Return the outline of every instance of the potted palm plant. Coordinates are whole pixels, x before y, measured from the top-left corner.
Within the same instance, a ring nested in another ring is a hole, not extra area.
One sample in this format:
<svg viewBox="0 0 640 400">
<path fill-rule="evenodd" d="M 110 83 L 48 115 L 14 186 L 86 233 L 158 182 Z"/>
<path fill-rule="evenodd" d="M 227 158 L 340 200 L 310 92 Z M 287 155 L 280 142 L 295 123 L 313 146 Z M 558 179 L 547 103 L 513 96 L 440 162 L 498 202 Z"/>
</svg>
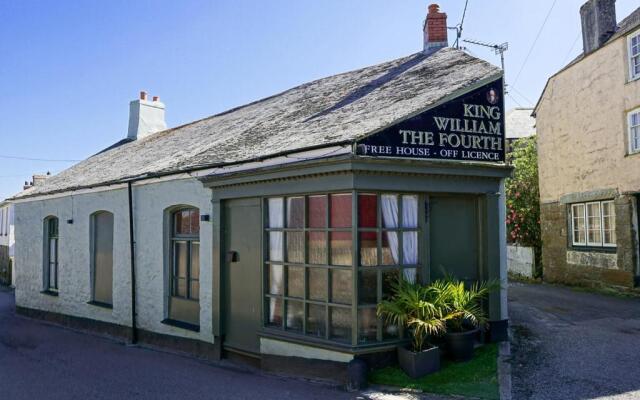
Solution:
<svg viewBox="0 0 640 400">
<path fill-rule="evenodd" d="M 404 327 L 408 332 L 411 338 L 411 343 L 407 346 L 398 346 L 398 360 L 401 368 L 409 376 L 414 379 L 438 371 L 440 367 L 440 349 L 431 343 L 429 339 L 444 334 L 446 330 L 446 322 L 447 316 L 444 312 L 443 295 L 429 286 L 413 283 L 401 278 L 392 285 L 392 297 L 378 304 L 377 313 L 390 324 Z"/>
<path fill-rule="evenodd" d="M 490 282 L 477 282 L 466 288 L 464 282 L 451 278 L 431 283 L 431 287 L 441 298 L 447 314 L 445 340 L 448 356 L 457 361 L 467 361 L 473 358 L 475 340 L 479 327 L 486 323 L 486 315 L 483 308 L 482 301 L 489 293 L 499 287 L 499 283 L 494 281 Z"/>
</svg>

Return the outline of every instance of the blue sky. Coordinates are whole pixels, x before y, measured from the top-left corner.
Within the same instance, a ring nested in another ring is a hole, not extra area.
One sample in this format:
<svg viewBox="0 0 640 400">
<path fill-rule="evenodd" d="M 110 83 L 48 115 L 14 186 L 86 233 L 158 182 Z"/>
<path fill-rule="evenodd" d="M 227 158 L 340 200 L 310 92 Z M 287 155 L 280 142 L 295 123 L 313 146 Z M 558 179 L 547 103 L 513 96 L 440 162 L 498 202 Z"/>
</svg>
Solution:
<svg viewBox="0 0 640 400">
<path fill-rule="evenodd" d="M 0 199 L 18 191 L 32 173 L 58 172 L 74 163 L 13 159 L 6 156 L 56 160 L 80 160 L 127 136 L 128 104 L 142 89 L 159 96 L 167 106 L 167 122 L 170 127 L 211 115 L 314 79 L 400 57 L 420 50 L 422 45 L 421 27 L 429 1 L 419 0 L 392 1 L 388 0 L 273 0 L 89 1 L 3 0 L 0 4 Z M 463 37 L 498 43 L 510 42 L 506 57 L 506 81 L 514 85 L 507 100 L 507 107 L 529 106 L 536 101 L 548 77 L 581 51 L 579 8 L 583 0 L 469 0 Z M 442 0 L 439 5 L 448 14 L 450 27 L 460 22 L 464 0 Z M 617 12 L 619 21 L 638 6 L 638 0 L 617 0 Z M 499 59 L 492 51 L 469 45 L 470 53 L 499 65 Z M 552 5 L 553 9 L 526 63 L 525 59 Z"/>
</svg>

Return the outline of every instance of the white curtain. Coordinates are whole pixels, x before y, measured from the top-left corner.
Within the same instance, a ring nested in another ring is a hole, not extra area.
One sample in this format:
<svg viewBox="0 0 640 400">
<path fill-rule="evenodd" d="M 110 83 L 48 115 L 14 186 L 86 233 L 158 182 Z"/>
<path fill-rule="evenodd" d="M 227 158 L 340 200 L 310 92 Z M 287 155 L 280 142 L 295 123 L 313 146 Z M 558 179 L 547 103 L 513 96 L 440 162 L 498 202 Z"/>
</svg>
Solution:
<svg viewBox="0 0 640 400">
<path fill-rule="evenodd" d="M 396 195 L 381 195 L 381 206 L 383 221 L 383 226 L 386 228 L 398 228 L 398 199 Z M 398 236 L 397 232 L 388 231 L 385 232 L 394 264 L 399 264 L 399 255 Z"/>
<path fill-rule="evenodd" d="M 402 212 L 403 216 L 402 221 L 403 228 L 418 228 L 418 196 L 402 196 Z M 408 265 L 416 265 L 418 261 L 418 235 L 417 230 L 413 232 L 403 232 L 403 264 Z M 404 269 L 403 272 L 405 279 L 411 282 L 415 282 L 416 276 L 416 269 Z"/>
</svg>

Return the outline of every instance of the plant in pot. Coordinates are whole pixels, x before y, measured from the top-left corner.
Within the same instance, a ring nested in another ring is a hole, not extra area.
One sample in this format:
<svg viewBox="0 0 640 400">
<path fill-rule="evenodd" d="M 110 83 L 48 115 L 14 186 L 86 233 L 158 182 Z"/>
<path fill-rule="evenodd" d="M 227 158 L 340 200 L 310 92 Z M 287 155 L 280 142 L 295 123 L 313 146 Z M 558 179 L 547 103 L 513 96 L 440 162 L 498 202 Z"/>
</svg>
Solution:
<svg viewBox="0 0 640 400">
<path fill-rule="evenodd" d="M 482 300 L 492 291 L 500 287 L 499 282 L 495 281 L 487 282 L 477 282 L 466 288 L 464 282 L 450 277 L 433 282 L 430 286 L 437 293 L 444 305 L 446 316 L 446 329 L 445 340 L 448 356 L 456 361 L 467 361 L 473 358 L 475 339 L 480 326 L 484 325 L 487 319 L 483 307 Z"/>
<path fill-rule="evenodd" d="M 445 309 L 441 295 L 431 287 L 413 283 L 402 278 L 392 284 L 392 297 L 378 304 L 377 313 L 390 324 L 405 327 L 411 338 L 411 343 L 407 346 L 398 346 L 398 359 L 401 369 L 409 376 L 415 379 L 440 370 L 440 349 L 430 342 L 430 338 L 436 337 L 445 333 L 447 316 L 443 313 Z"/>
</svg>

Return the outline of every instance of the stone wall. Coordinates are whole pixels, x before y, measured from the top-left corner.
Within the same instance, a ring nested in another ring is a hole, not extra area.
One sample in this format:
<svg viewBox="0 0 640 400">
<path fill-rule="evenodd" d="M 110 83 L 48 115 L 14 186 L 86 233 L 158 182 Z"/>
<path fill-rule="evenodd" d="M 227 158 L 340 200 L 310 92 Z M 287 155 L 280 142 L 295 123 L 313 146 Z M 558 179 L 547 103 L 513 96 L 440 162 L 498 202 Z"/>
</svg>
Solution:
<svg viewBox="0 0 640 400">
<path fill-rule="evenodd" d="M 508 273 L 520 275 L 529 278 L 533 278 L 535 273 L 535 253 L 533 247 L 529 247 L 514 245 L 507 245 L 507 255 Z"/>
<path fill-rule="evenodd" d="M 585 250 L 578 248 L 572 248 L 570 244 L 569 219 L 569 205 L 561 202 L 541 204 L 542 254 L 543 272 L 545 281 L 588 286 L 618 286 L 633 287 L 636 267 L 636 250 L 638 246 L 633 228 L 633 207 L 632 198 L 628 196 L 620 196 L 615 199 L 617 248 L 610 251 L 595 250 Z"/>
</svg>

